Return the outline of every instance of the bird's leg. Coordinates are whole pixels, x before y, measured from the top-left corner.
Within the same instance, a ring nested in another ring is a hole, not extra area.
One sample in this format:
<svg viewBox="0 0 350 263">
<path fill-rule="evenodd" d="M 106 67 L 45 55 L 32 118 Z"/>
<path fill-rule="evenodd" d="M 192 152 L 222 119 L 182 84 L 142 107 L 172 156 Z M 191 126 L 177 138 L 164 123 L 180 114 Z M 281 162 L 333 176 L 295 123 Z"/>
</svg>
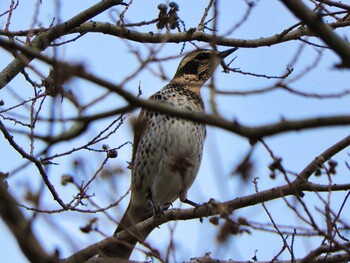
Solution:
<svg viewBox="0 0 350 263">
<path fill-rule="evenodd" d="M 187 196 L 187 189 L 183 189 L 180 193 L 179 198 L 181 202 L 188 204 L 194 207 L 198 207 L 200 205 L 196 203 L 195 202 L 188 199 Z"/>
<path fill-rule="evenodd" d="M 147 193 L 146 198 L 153 210 L 154 216 L 160 216 L 164 214 L 162 213 L 170 207 L 168 206 L 172 206 L 172 203 L 167 203 L 163 205 L 155 205 L 155 204 L 152 198 L 152 193 L 150 189 Z"/>
<path fill-rule="evenodd" d="M 155 214 L 157 214 L 157 210 L 158 210 L 153 201 L 152 196 L 152 191 L 150 190 L 148 190 L 146 194 L 146 199 L 148 202 L 150 207 L 152 207 L 154 215 Z"/>
<path fill-rule="evenodd" d="M 199 206 L 200 206 L 200 205 L 186 198 L 185 200 L 181 200 L 182 202 L 190 205 L 196 208 Z"/>
<path fill-rule="evenodd" d="M 180 200 L 181 202 L 186 203 L 194 207 L 194 212 L 196 215 L 197 209 L 200 205 L 186 198 L 187 196 L 187 191 L 182 191 L 180 194 Z M 199 220 L 202 224 L 203 221 L 202 217 L 201 219 L 200 217 Z"/>
</svg>

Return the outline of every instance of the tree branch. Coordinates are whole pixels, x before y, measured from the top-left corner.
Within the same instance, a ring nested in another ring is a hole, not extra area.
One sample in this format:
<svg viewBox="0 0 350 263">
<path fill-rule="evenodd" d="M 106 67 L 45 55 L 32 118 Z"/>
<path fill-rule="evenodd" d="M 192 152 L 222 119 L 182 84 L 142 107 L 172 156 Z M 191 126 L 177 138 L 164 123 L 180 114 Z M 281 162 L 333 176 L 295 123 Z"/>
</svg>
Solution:
<svg viewBox="0 0 350 263">
<path fill-rule="evenodd" d="M 38 35 L 30 44 L 30 48 L 37 51 L 43 51 L 49 46 L 51 42 L 60 37 L 85 22 L 106 10 L 113 6 L 122 4 L 122 0 L 105 0 L 101 1 L 82 12 L 70 19 Z M 0 90 L 8 83 L 19 73 L 25 68 L 28 63 L 36 57 L 24 56 L 20 53 L 5 69 L 0 72 Z"/>
<path fill-rule="evenodd" d="M 19 209 L 17 203 L 7 190 L 8 187 L 5 181 L 3 176 L 0 176 L 0 215 L 15 237 L 22 251 L 30 262 L 45 263 L 52 263 L 59 262 L 57 258 L 54 256 L 47 255 L 32 231 L 31 226 L 31 222 L 27 221 L 27 220 Z"/>
<path fill-rule="evenodd" d="M 350 255 L 346 253 L 342 253 L 344 254 L 330 255 L 314 258 L 311 260 L 307 261 L 307 263 L 346 263 L 350 259 Z M 206 256 L 194 258 L 187 262 L 188 263 L 249 263 L 247 262 L 256 263 L 265 263 L 268 261 L 245 261 L 227 260 L 223 260 L 211 258 L 208 254 Z M 290 260 L 273 260 L 273 263 L 303 263 L 305 262 L 301 259 L 296 259 L 292 261 Z"/>
<path fill-rule="evenodd" d="M 138 32 L 127 28 L 108 23 L 96 22 L 86 22 L 68 33 L 85 33 L 92 32 L 101 33 L 127 39 L 141 43 L 177 43 L 189 41 L 197 41 L 224 46 L 237 47 L 243 47 L 247 48 L 252 47 L 258 47 L 274 45 L 292 40 L 297 40 L 303 36 L 312 36 L 315 34 L 309 29 L 304 27 L 300 27 L 292 31 L 284 31 L 281 33 L 269 37 L 254 39 L 235 39 L 222 36 L 213 36 L 212 34 L 208 34 L 201 31 L 189 30 L 187 32 L 173 33 L 155 33 L 151 32 L 145 33 Z M 343 22 L 330 23 L 327 27 L 334 28 L 341 27 L 350 25 L 350 21 Z"/>
<path fill-rule="evenodd" d="M 350 47 L 349 43 L 341 38 L 334 32 L 330 26 L 323 22 L 320 15 L 311 11 L 299 0 L 282 0 L 282 1 L 292 13 L 296 16 L 303 22 L 331 48 L 335 52 L 338 54 L 342 61 L 339 67 L 350 67 Z"/>
<path fill-rule="evenodd" d="M 147 235 L 155 228 L 170 221 L 179 220 L 187 220 L 201 218 L 216 215 L 229 215 L 235 210 L 239 209 L 284 197 L 292 195 L 297 196 L 301 196 L 303 191 L 309 191 L 313 192 L 317 190 L 325 190 L 325 187 L 320 187 L 307 181 L 316 170 L 321 165 L 333 156 L 350 145 L 350 136 L 348 136 L 325 151 L 309 164 L 299 175 L 293 182 L 277 187 L 246 196 L 234 199 L 226 202 L 218 203 L 215 201 L 208 201 L 210 202 L 192 209 L 172 209 L 164 212 L 164 215 L 160 217 L 151 217 L 133 227 L 129 233 L 140 233 L 141 236 Z M 112 251 L 120 242 L 124 242 L 131 238 L 128 231 L 122 231 L 115 237 L 110 237 L 92 245 L 80 251 L 64 260 L 65 263 L 79 262 L 90 258 L 104 251 Z M 341 186 L 338 190 L 349 190 L 349 184 Z"/>
<path fill-rule="evenodd" d="M 39 52 L 28 47 L 6 41 L 0 38 L 0 45 L 8 49 L 13 48 L 20 50 L 23 54 L 35 57 L 53 66 L 59 67 L 67 74 L 71 74 L 106 88 L 108 90 L 117 93 L 127 101 L 131 106 L 126 108 L 130 110 L 133 108 L 142 107 L 159 112 L 169 114 L 190 120 L 218 127 L 250 139 L 255 140 L 274 135 L 290 131 L 297 131 L 307 129 L 330 126 L 350 125 L 350 116 L 347 115 L 341 116 L 320 117 L 290 121 L 283 119 L 280 121 L 273 124 L 251 127 L 241 125 L 237 120 L 229 121 L 216 115 L 203 114 L 184 111 L 165 105 L 148 100 L 141 99 L 138 97 L 127 91 L 120 86 L 87 72 L 81 65 L 73 66 L 67 63 L 59 61 L 53 58 L 46 57 Z M 80 117 L 80 120 L 85 121 L 85 118 L 91 120 L 93 116 L 88 116 L 86 117 Z"/>
<path fill-rule="evenodd" d="M 59 196 L 59 195 L 55 189 L 54 185 L 50 182 L 41 162 L 33 156 L 24 151 L 22 147 L 21 147 L 14 141 L 13 137 L 7 130 L 4 124 L 0 121 L 0 129 L 3 134 L 5 138 L 14 149 L 24 158 L 35 164 L 45 184 L 48 188 L 50 192 L 53 197 L 59 204 L 62 208 L 67 209 L 66 205 Z"/>
<path fill-rule="evenodd" d="M 238 209 L 244 208 L 280 198 L 292 195 L 299 195 L 303 191 L 308 191 L 312 192 L 316 191 L 318 187 L 311 183 L 301 183 L 296 180 L 292 184 L 288 184 L 243 197 L 238 198 L 225 202 L 219 203 L 212 201 L 196 208 L 182 209 L 172 209 L 164 212 L 164 214 L 160 217 L 151 217 L 135 226 L 129 231 L 131 232 L 144 234 L 149 233 L 155 228 L 165 223 L 176 220 L 189 220 L 224 214 L 227 215 Z M 86 248 L 81 250 L 69 257 L 63 260 L 63 262 L 68 263 L 78 262 L 86 260 L 105 251 L 115 251 L 115 248 L 122 242 L 126 242 L 131 236 L 125 231 L 121 231 L 116 237 L 114 236 L 110 237 L 91 245 Z M 341 190 L 350 190 L 350 184 L 340 186 Z M 326 190 L 323 185 L 321 190 Z"/>
</svg>

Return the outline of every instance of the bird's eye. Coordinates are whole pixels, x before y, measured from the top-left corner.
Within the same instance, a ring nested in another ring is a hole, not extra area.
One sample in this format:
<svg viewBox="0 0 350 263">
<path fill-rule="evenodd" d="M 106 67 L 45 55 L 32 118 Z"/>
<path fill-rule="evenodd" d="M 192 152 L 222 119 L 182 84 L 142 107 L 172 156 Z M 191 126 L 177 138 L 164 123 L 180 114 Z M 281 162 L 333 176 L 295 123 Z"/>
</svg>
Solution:
<svg viewBox="0 0 350 263">
<path fill-rule="evenodd" d="M 204 60 L 209 58 L 209 54 L 207 53 L 201 53 L 197 55 L 196 58 L 198 60 Z"/>
</svg>

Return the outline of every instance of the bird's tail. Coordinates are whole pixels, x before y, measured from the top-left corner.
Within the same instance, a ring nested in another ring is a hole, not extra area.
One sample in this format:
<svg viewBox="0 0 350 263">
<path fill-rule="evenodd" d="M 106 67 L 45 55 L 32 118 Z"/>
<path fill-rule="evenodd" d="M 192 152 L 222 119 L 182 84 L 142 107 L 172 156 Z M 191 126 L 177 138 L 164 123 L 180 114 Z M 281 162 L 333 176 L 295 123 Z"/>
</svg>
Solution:
<svg viewBox="0 0 350 263">
<path fill-rule="evenodd" d="M 151 231 L 139 231 L 132 226 L 134 226 L 151 216 L 148 211 L 143 211 L 139 209 L 134 209 L 129 205 L 124 214 L 114 234 L 120 241 L 113 249 L 109 251 L 105 251 L 104 256 L 126 260 L 128 260 L 131 254 L 135 247 L 137 242 L 143 243 L 143 242 L 147 237 Z"/>
</svg>

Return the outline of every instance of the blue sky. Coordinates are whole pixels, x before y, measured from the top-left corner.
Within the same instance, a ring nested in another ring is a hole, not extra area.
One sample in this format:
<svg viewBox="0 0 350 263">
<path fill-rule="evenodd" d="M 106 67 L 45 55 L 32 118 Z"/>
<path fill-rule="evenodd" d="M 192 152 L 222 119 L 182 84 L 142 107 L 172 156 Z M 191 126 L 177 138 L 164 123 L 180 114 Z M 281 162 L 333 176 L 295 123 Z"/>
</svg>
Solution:
<svg viewBox="0 0 350 263">
<path fill-rule="evenodd" d="M 284 91 L 276 91 L 261 95 L 241 96 L 231 96 L 215 95 L 219 112 L 228 119 L 237 119 L 240 123 L 248 125 L 262 125 L 276 122 L 282 118 L 292 119 L 349 114 L 349 97 L 322 100 L 297 96 Z M 204 225 L 195 220 L 164 225 L 152 233 L 149 240 L 161 246 L 169 242 L 168 232 L 170 226 L 176 225 L 175 242 L 178 247 L 177 260 L 186 260 L 213 250 L 212 256 L 224 259 L 249 260 L 257 248 L 259 260 L 271 260 L 281 247 L 280 237 L 254 231 L 251 235 L 245 234 L 231 239 L 230 246 L 223 247 L 215 243 L 216 228 L 205 219 Z M 249 149 L 248 140 L 217 128 L 209 127 L 202 166 L 196 181 L 189 192 L 190 199 L 200 203 L 213 198 L 223 201 L 254 193 L 254 185 L 249 182 L 245 185 L 239 178 L 229 175 Z M 143 56 L 147 57 L 147 48 L 155 45 L 131 42 L 110 36 L 98 34 L 91 34 L 58 49 L 58 58 L 68 62 L 82 63 L 90 72 L 119 84 L 137 69 L 138 63 L 130 49 L 139 50 Z M 288 170 L 299 172 L 320 153 L 350 133 L 348 127 L 337 127 L 282 134 L 265 140 L 276 155 L 283 158 L 283 163 Z M 87 216 L 72 212 L 51 216 L 39 215 L 34 227 L 48 252 L 58 247 L 64 257 L 102 238 L 99 234 L 87 235 L 80 233 L 78 227 L 85 224 Z M 282 75 L 302 44 L 298 40 L 269 47 L 255 48 L 240 48 L 233 56 L 237 57 L 231 65 L 245 71 L 269 75 Z M 256 39 L 273 35 L 298 21 L 277 1 L 260 1 L 245 24 L 231 34 L 231 38 Z M 319 64 L 305 76 L 292 83 L 292 87 L 305 92 L 325 94 L 336 93 L 349 88 L 349 71 L 333 69 L 339 60 L 333 52 L 326 50 Z M 217 89 L 228 91 L 245 91 L 269 86 L 277 81 L 236 74 L 223 74 L 219 68 L 214 76 Z M 262 190 L 285 183 L 282 177 L 270 180 L 267 165 L 272 162 L 268 152 L 259 144 L 253 155 L 256 164 L 253 175 L 259 177 L 259 189 Z M 225 32 L 245 14 L 245 1 L 220 1 L 219 33 Z M 142 97 L 146 98 L 166 84 L 164 80 L 155 77 L 147 68 L 123 86 L 136 95 L 139 83 L 143 92 Z M 207 1 L 177 1 L 180 7 L 179 15 L 189 29 L 197 25 Z M 135 1 L 125 17 L 132 22 L 152 20 L 158 13 L 156 6 L 160 1 Z M 40 181 L 35 169 L 29 168 L 10 178 L 12 193 L 17 197 L 22 197 L 26 184 L 39 189 Z M 87 103 L 103 93 L 102 89 L 85 81 L 75 79 L 65 85 Z M 129 176 L 123 176 L 116 193 L 111 192 L 112 187 L 101 182 L 92 190 L 101 204 L 108 204 L 112 197 L 116 199 L 126 191 L 129 180 Z M 11 30 L 27 29 L 31 24 L 33 13 L 33 2 L 21 2 L 12 19 Z M 18 75 L 0 94 L 8 106 L 16 103 L 7 88 L 15 90 L 25 98 L 33 97 L 32 89 L 25 84 L 23 77 Z M 290 225 L 300 220 L 285 207 L 283 202 L 274 201 L 266 204 L 279 223 Z M 64 21 L 97 1 L 62 1 L 59 16 Z M 62 152 L 81 144 L 111 122 L 113 118 L 109 118 L 90 127 L 85 137 L 71 142 L 59 144 L 53 151 Z M 6 248 L 2 256 L 15 262 L 28 262 L 20 254 L 13 255 L 13 248 L 16 244 L 0 220 L 0 229 L 6 233 L 6 238 L 0 239 L 0 247 Z M 293 77 L 312 65 L 318 54 L 313 47 L 305 46 L 299 59 L 294 66 Z M 246 217 L 254 221 L 270 222 L 260 205 L 236 211 L 232 218 Z M 16 154 L 1 140 L 2 170 L 11 171 L 18 166 Z M 128 121 L 121 131 L 104 141 L 113 148 L 133 139 Z M 74 173 L 69 156 L 54 160 L 61 165 L 52 167 L 53 181 L 59 184 L 61 173 Z M 47 27 L 56 14 L 52 1 L 42 1 L 39 17 L 42 26 Z M 95 171 L 102 162 L 104 155 L 88 152 L 80 152 L 72 157 L 92 160 L 86 164 L 89 171 Z M 347 181 L 349 171 L 345 167 L 344 162 L 349 160 L 347 150 L 336 156 L 339 163 L 339 173 L 334 180 L 339 184 Z M 181 58 L 151 64 L 150 68 L 157 72 L 161 66 L 167 77 L 171 78 Z M 123 102 L 117 95 L 109 97 L 89 112 L 93 113 L 116 107 Z M 131 145 L 121 148 L 117 159 L 110 160 L 108 166 L 119 165 L 124 168 L 131 155 Z M 303 239 L 296 242 L 297 256 L 302 256 L 306 251 L 316 247 L 319 243 Z M 182 44 L 165 44 L 158 56 L 179 55 Z M 116 225 L 102 216 L 99 226 L 104 233 L 111 234 Z M 61 235 L 53 231 L 59 227 L 73 235 L 73 246 Z M 73 195 L 73 188 L 57 186 L 61 194 L 67 201 Z M 315 195 L 307 193 L 305 199 L 309 206 L 322 206 Z M 3 68 L 13 59 L 1 49 L 0 67 Z M 207 111 L 211 111 L 209 102 L 210 91 L 205 87 L 202 92 Z M 73 107 L 65 100 L 61 105 L 63 113 L 69 116 Z M 93 20 L 114 23 L 110 14 L 103 14 Z M 335 207 L 339 206 L 345 193 L 333 194 Z M 122 207 L 108 211 L 116 219 L 122 216 Z M 46 65 L 34 61 L 33 66 L 45 74 L 47 70 Z M 42 205 L 47 208 L 54 203 L 47 192 Z M 155 25 L 135 29 L 143 32 L 156 31 Z M 0 5 L 0 14 L 7 8 L 8 2 L 2 1 Z M 16 140 L 28 147 L 28 141 L 16 135 Z M 186 44 L 185 53 L 195 49 L 191 44 Z M 4 16 L 0 20 L 0 26 L 4 28 L 5 20 Z M 349 34 L 348 30 L 341 30 L 339 34 Z M 197 43 L 201 47 L 209 48 L 207 44 Z M 52 49 L 44 53 L 52 56 Z M 126 207 L 127 199 L 120 206 Z M 217 47 L 222 51 L 228 47 Z M 41 149 L 39 143 L 35 150 Z M 135 254 L 134 258 L 143 259 Z M 120 6 L 114 10 L 123 10 Z M 69 36 L 59 40 L 68 40 Z M 311 42 L 318 42 L 310 37 Z M 173 207 L 181 206 L 178 202 Z"/>
</svg>

